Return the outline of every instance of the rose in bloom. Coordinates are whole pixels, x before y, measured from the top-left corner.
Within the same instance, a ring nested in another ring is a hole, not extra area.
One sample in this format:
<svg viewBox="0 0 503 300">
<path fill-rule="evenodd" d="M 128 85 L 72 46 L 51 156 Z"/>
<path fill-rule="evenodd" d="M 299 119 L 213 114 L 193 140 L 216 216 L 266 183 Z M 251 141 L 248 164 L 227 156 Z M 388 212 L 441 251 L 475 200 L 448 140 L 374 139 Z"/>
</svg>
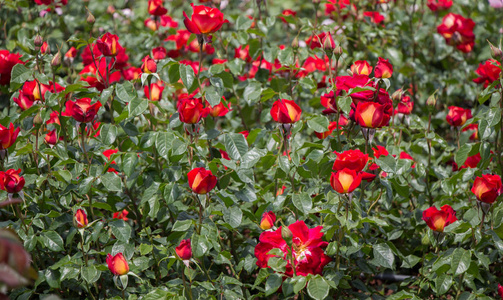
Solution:
<svg viewBox="0 0 503 300">
<path fill-rule="evenodd" d="M 427 4 L 426 4 L 431 11 L 443 10 L 447 10 L 448 9 L 453 5 L 453 1 L 451 0 L 428 0 Z"/>
<path fill-rule="evenodd" d="M 25 110 L 29 108 L 37 101 L 45 101 L 45 95 L 48 91 L 52 93 L 58 93 L 64 90 L 64 88 L 58 84 L 53 84 L 50 80 L 48 85 L 39 83 L 36 79 L 32 81 L 27 81 L 23 84 L 23 88 L 19 93 L 19 97 L 13 97 L 13 101 L 19 105 L 22 110 Z"/>
<path fill-rule="evenodd" d="M 213 117 L 222 117 L 226 115 L 230 110 L 224 104 L 222 100 L 220 103 L 212 107 L 210 107 L 209 115 Z M 223 100 L 225 100 L 225 97 L 223 97 Z M 209 106 L 209 103 L 206 104 Z"/>
<path fill-rule="evenodd" d="M 476 71 L 475 72 L 480 76 L 477 78 L 473 79 L 473 83 L 474 82 L 478 84 L 483 84 L 484 88 L 486 88 L 496 80 L 498 80 L 501 72 L 501 64 L 497 61 L 493 59 L 488 59 L 484 64 L 480 64 Z"/>
<path fill-rule="evenodd" d="M 466 109 L 459 107 L 454 106 L 450 106 L 448 107 L 449 111 L 446 117 L 446 121 L 452 126 L 461 126 L 465 124 L 468 119 L 472 118 L 472 114 L 470 109 Z"/>
<path fill-rule="evenodd" d="M 467 126 L 462 129 L 462 132 L 470 131 L 474 131 L 473 132 L 469 139 L 472 140 L 478 140 L 478 125 L 477 123 L 473 123 Z"/>
<path fill-rule="evenodd" d="M 272 107 L 270 113 L 272 117 L 276 122 L 283 123 L 294 123 L 300 120 L 301 115 L 302 111 L 301 109 L 294 101 L 285 99 L 279 99 L 274 102 Z"/>
<path fill-rule="evenodd" d="M 191 124 L 195 124 L 199 122 L 201 118 L 206 117 L 209 113 L 209 108 L 205 108 L 202 102 L 201 98 L 184 97 L 184 98 L 179 99 L 178 106 L 179 119 L 184 123 Z"/>
<path fill-rule="evenodd" d="M 393 67 L 389 61 L 380 57 L 379 56 L 377 64 L 374 71 L 376 79 L 377 78 L 389 78 L 392 76 L 393 72 Z"/>
<path fill-rule="evenodd" d="M 378 145 L 377 146 L 377 147 L 373 149 L 374 156 L 376 159 L 382 156 L 388 156 L 389 154 L 385 147 Z"/>
<path fill-rule="evenodd" d="M 262 216 L 260 224 L 260 228 L 263 230 L 268 230 L 272 228 L 273 227 L 276 220 L 276 215 L 271 211 L 267 212 L 265 212 Z"/>
<path fill-rule="evenodd" d="M 19 175 L 21 171 L 21 169 L 16 170 L 12 169 L 10 169 L 6 171 L 0 171 L 0 189 L 1 189 L 11 194 L 20 192 L 24 186 L 25 182 L 25 179 L 21 176 Z"/>
<path fill-rule="evenodd" d="M 448 205 L 441 206 L 441 210 L 439 210 L 434 206 L 429 208 L 423 212 L 423 216 L 422 218 L 431 229 L 438 232 L 443 232 L 445 227 L 451 224 L 457 220 L 456 216 L 456 212 L 452 208 L 452 207 Z"/>
<path fill-rule="evenodd" d="M 167 13 L 167 9 L 163 6 L 163 0 L 149 0 L 148 3 L 148 13 L 155 16 L 161 16 Z"/>
<path fill-rule="evenodd" d="M 349 15 L 349 13 L 340 13 L 343 11 L 352 11 L 356 12 L 356 8 L 355 4 L 351 4 L 351 0 L 328 0 L 328 3 L 325 3 L 325 14 L 328 15 L 332 15 L 334 14 L 331 13 L 336 12 L 335 16 L 341 14 L 343 19 L 347 18 Z"/>
<path fill-rule="evenodd" d="M 378 24 L 382 23 L 385 19 L 385 17 L 378 12 L 376 11 L 367 11 L 363 13 L 364 16 L 369 17 L 372 22 L 376 24 Z"/>
<path fill-rule="evenodd" d="M 186 240 L 182 240 L 179 245 L 175 249 L 176 254 L 183 260 L 190 260 L 190 259 L 192 256 L 191 240 L 189 239 L 184 239 Z"/>
<path fill-rule="evenodd" d="M 457 49 L 465 53 L 469 52 L 473 49 L 475 38 L 473 31 L 475 24 L 473 20 L 469 18 L 465 18 L 458 14 L 448 13 L 443 19 L 442 24 L 437 27 L 437 32 L 444 37 L 447 43 L 457 47 Z"/>
<path fill-rule="evenodd" d="M 160 60 L 166 58 L 167 54 L 167 50 L 164 47 L 160 46 L 161 47 L 157 47 L 153 49 L 152 50 L 152 57 L 156 60 Z"/>
<path fill-rule="evenodd" d="M 6 149 L 12 146 L 15 142 L 17 138 L 20 131 L 20 128 L 14 129 L 14 126 L 11 122 L 8 128 L 0 124 L 0 150 Z"/>
<path fill-rule="evenodd" d="M 152 73 L 156 73 L 157 71 L 157 65 L 155 61 L 148 55 L 142 59 L 143 63 L 141 66 L 141 69 L 143 73 L 151 74 Z"/>
<path fill-rule="evenodd" d="M 192 170 L 188 173 L 188 180 L 189 186 L 192 190 L 194 192 L 198 194 L 205 194 L 209 192 L 216 186 L 217 182 L 217 177 L 213 175 L 211 171 L 201 167 L 200 168 L 196 168 Z"/>
<path fill-rule="evenodd" d="M 117 55 L 122 48 L 122 47 L 119 43 L 119 37 L 108 32 L 101 37 L 101 38 L 96 41 L 96 45 L 101 53 L 105 56 L 117 56 Z"/>
<path fill-rule="evenodd" d="M 411 96 L 403 96 L 398 103 L 397 108 L 394 112 L 396 116 L 396 114 L 399 114 L 408 115 L 412 112 L 414 105 L 414 101 L 413 103 L 410 97 Z"/>
<path fill-rule="evenodd" d="M 83 228 L 87 227 L 88 223 L 88 220 L 86 212 L 82 209 L 78 209 L 75 214 L 74 216 L 74 220 L 77 227 L 79 228 Z"/>
<path fill-rule="evenodd" d="M 333 189 L 337 192 L 343 194 L 350 193 L 354 191 L 360 184 L 362 180 L 362 174 L 350 169 L 345 168 L 337 172 L 333 172 L 330 179 L 330 183 Z"/>
<path fill-rule="evenodd" d="M 362 171 L 365 167 L 368 161 L 368 154 L 365 154 L 358 149 L 354 150 L 348 150 L 341 153 L 336 153 L 337 157 L 334 163 L 333 168 L 334 171 L 339 171 L 345 169 L 353 170 L 357 172 Z"/>
<path fill-rule="evenodd" d="M 77 55 L 77 49 L 75 47 L 71 47 L 65 54 L 65 59 L 71 59 L 73 62 L 73 60 Z"/>
<path fill-rule="evenodd" d="M 503 191 L 501 177 L 498 175 L 485 174 L 481 177 L 477 177 L 474 182 L 473 186 L 471 190 L 475 195 L 477 199 L 482 202 L 491 204 L 495 202 L 497 198 Z"/>
<path fill-rule="evenodd" d="M 113 218 L 116 219 L 121 219 L 125 221 L 128 221 L 128 218 L 126 217 L 129 213 L 125 208 L 124 210 L 120 212 L 116 212 L 113 214 Z"/>
<path fill-rule="evenodd" d="M 257 266 L 261 268 L 268 268 L 268 259 L 276 255 L 268 254 L 272 249 L 280 249 L 283 253 L 283 259 L 287 262 L 285 275 L 291 278 L 294 274 L 291 262 L 288 258 L 289 249 L 292 252 L 297 275 L 306 276 L 309 274 L 322 274 L 323 269 L 332 259 L 325 254 L 323 249 L 329 244 L 322 240 L 323 234 L 321 231 L 323 227 L 319 226 L 311 229 L 307 227 L 304 221 L 298 221 L 288 226 L 292 239 L 292 247 L 290 248 L 281 235 L 282 228 L 281 227 L 274 231 L 264 231 L 259 238 L 259 242 L 255 248 L 255 255 L 257 258 Z"/>
<path fill-rule="evenodd" d="M 137 67 L 131 66 L 130 66 L 126 69 L 122 70 L 122 76 L 123 76 L 125 80 L 130 81 L 134 80 L 139 79 L 142 73 L 141 69 Z"/>
<path fill-rule="evenodd" d="M 379 103 L 373 102 L 359 102 L 356 107 L 354 115 L 356 120 L 360 126 L 368 128 L 380 128 L 388 125 L 391 117 L 386 110 L 386 106 Z"/>
<path fill-rule="evenodd" d="M 144 88 L 144 93 L 147 98 L 148 99 L 152 101 L 158 101 L 162 98 L 162 94 L 164 89 L 164 85 L 162 83 L 158 82 L 150 84 L 150 88 L 146 85 Z M 151 88 L 151 92 L 150 90 Z"/>
<path fill-rule="evenodd" d="M 358 60 L 360 61 L 355 61 L 351 67 L 351 71 L 353 74 L 360 75 L 367 75 L 367 77 L 371 73 L 373 68 L 367 61 L 363 60 Z"/>
<path fill-rule="evenodd" d="M 122 253 L 119 253 L 114 256 L 110 255 L 112 254 L 107 254 L 106 262 L 110 271 L 116 276 L 124 275 L 128 273 L 129 271 L 129 266 L 127 262 Z"/>
<path fill-rule="evenodd" d="M 66 103 L 66 108 L 63 114 L 65 116 L 70 116 L 74 118 L 77 122 L 88 123 L 92 121 L 96 116 L 99 110 L 102 105 L 99 101 L 91 105 L 91 98 L 82 98 L 75 101 L 75 102 L 68 100 Z"/>
<path fill-rule="evenodd" d="M 89 84 L 89 88 L 94 87 L 100 91 L 106 88 L 106 73 L 107 67 L 106 58 L 102 57 L 99 63 L 99 69 L 96 69 L 94 62 L 84 67 L 82 71 L 79 74 L 81 75 L 80 80 L 87 82 Z M 117 71 L 109 73 L 108 84 L 118 82 L 121 78 L 121 73 Z"/>
<path fill-rule="evenodd" d="M 477 168 L 478 164 L 481 160 L 481 156 L 480 153 L 478 153 L 476 154 L 468 157 L 463 165 L 460 168 L 454 161 L 452 168 L 453 171 L 457 171 L 461 169 L 468 168 Z"/>
<path fill-rule="evenodd" d="M 11 77 L 11 72 L 14 66 L 19 63 L 24 65 L 24 62 L 20 60 L 20 59 L 22 55 L 17 53 L 11 53 L 7 50 L 0 50 L 0 85 L 7 85 L 10 83 Z"/>
<path fill-rule="evenodd" d="M 328 127 L 328 131 L 322 132 L 315 132 L 315 135 L 320 139 L 324 139 L 330 135 L 331 135 L 333 131 L 337 128 L 337 122 L 335 121 L 333 122 L 331 122 Z"/>
<path fill-rule="evenodd" d="M 319 48 L 323 48 L 323 42 L 328 34 L 330 33 L 326 32 L 322 32 L 319 34 L 311 36 L 305 41 L 308 46 L 312 49 Z"/>
<path fill-rule="evenodd" d="M 250 55 L 249 54 L 249 45 L 246 45 L 244 48 L 241 44 L 239 47 L 235 49 L 235 53 L 234 58 L 238 58 L 247 62 L 251 62 L 252 59 Z"/>
<path fill-rule="evenodd" d="M 215 8 L 211 8 L 201 5 L 197 6 L 191 3 L 193 9 L 193 13 L 190 19 L 185 12 L 183 13 L 184 17 L 184 23 L 188 31 L 195 34 L 206 34 L 213 33 L 217 31 L 221 28 L 224 23 L 228 23 L 228 20 L 224 19 L 224 15 L 219 9 Z"/>
<path fill-rule="evenodd" d="M 50 131 L 45 135 L 44 139 L 47 144 L 52 145 L 56 145 L 56 144 L 58 140 L 57 130 L 55 129 Z"/>
</svg>

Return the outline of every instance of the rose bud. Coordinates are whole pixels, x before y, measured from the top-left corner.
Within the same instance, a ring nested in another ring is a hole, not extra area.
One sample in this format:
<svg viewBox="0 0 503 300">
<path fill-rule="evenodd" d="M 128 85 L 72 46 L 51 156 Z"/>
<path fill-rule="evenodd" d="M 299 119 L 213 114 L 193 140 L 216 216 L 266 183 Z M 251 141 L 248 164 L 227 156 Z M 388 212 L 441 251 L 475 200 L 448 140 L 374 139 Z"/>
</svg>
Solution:
<svg viewBox="0 0 503 300">
<path fill-rule="evenodd" d="M 369 76 L 372 71 L 373 67 L 366 61 L 364 60 L 358 60 L 360 61 L 355 61 L 351 67 L 351 71 L 353 74 L 354 75 L 365 75 Z"/>
<path fill-rule="evenodd" d="M 161 47 L 157 47 L 153 49 L 152 50 L 152 57 L 156 60 L 160 60 L 166 58 L 167 54 L 167 50 L 164 47 L 160 46 Z"/>
<path fill-rule="evenodd" d="M 209 115 L 213 117 L 222 117 L 226 115 L 230 110 L 225 106 L 223 102 L 220 102 L 220 103 L 212 107 L 210 107 Z M 222 98 L 225 100 L 225 97 Z"/>
<path fill-rule="evenodd" d="M 88 123 L 92 121 L 96 116 L 99 109 L 102 105 L 99 101 L 91 105 L 91 98 L 81 98 L 73 102 L 69 100 L 66 103 L 66 108 L 63 114 L 65 116 L 70 116 L 74 118 L 78 122 L 84 123 Z"/>
<path fill-rule="evenodd" d="M 322 41 L 323 48 L 326 52 L 327 50 L 331 53 L 335 49 L 336 45 L 334 41 L 330 32 L 327 32 L 324 37 Z"/>
<path fill-rule="evenodd" d="M 368 128 L 378 128 L 389 125 L 390 116 L 385 111 L 385 106 L 379 103 L 373 102 L 358 102 L 355 113 L 355 117 L 360 126 Z"/>
<path fill-rule="evenodd" d="M 379 56 L 378 61 L 378 62 L 375 68 L 374 73 L 376 78 L 389 78 L 392 76 L 393 72 L 393 66 L 386 60 L 380 57 Z"/>
<path fill-rule="evenodd" d="M 123 211 L 119 212 L 115 212 L 113 215 L 113 219 L 121 219 L 125 221 L 128 221 L 128 218 L 126 217 L 129 213 L 125 208 Z"/>
<path fill-rule="evenodd" d="M 74 216 L 74 220 L 76 227 L 80 228 L 84 228 L 87 227 L 88 223 L 88 219 L 85 210 L 81 209 L 78 209 L 75 214 Z"/>
<path fill-rule="evenodd" d="M 192 256 L 191 240 L 189 239 L 185 239 L 180 242 L 179 246 L 176 247 L 175 250 L 176 253 L 179 258 L 183 260 L 190 260 L 190 259 Z"/>
<path fill-rule="evenodd" d="M 54 56 L 51 61 L 51 65 L 52 67 L 56 67 L 60 65 L 61 63 L 61 54 L 59 50 Z"/>
<path fill-rule="evenodd" d="M 13 97 L 13 100 L 23 111 L 31 107 L 32 107 L 35 102 L 35 99 L 33 99 L 27 95 L 22 91 L 20 91 L 18 97 Z"/>
<path fill-rule="evenodd" d="M 490 45 L 491 53 L 492 58 L 499 60 L 503 59 L 503 51 L 499 48 L 495 47 L 493 44 L 488 41 L 489 45 Z M 503 6 L 503 3 L 502 4 Z"/>
<path fill-rule="evenodd" d="M 294 123 L 300 120 L 302 110 L 293 100 L 279 99 L 274 102 L 272 107 L 270 113 L 272 117 L 276 122 L 283 123 Z"/>
<path fill-rule="evenodd" d="M 498 294 L 501 298 L 503 300 L 503 286 L 501 286 L 498 282 Z M 503 3 L 502 4 L 503 6 Z"/>
<path fill-rule="evenodd" d="M 185 12 L 183 12 L 184 18 L 184 23 L 188 31 L 195 34 L 205 34 L 212 33 L 217 31 L 221 28 L 224 23 L 228 23 L 228 20 L 224 19 L 224 15 L 219 9 L 215 8 L 211 8 L 201 5 L 197 6 L 191 3 L 193 9 L 193 13 L 190 20 Z"/>
<path fill-rule="evenodd" d="M 25 182 L 25 179 L 21 176 L 19 175 L 21 171 L 21 169 L 16 170 L 12 169 L 10 169 L 5 172 L 1 171 L 0 172 L 0 189 L 1 189 L 11 194 L 20 192 L 24 186 Z"/>
<path fill-rule="evenodd" d="M 205 108 L 200 98 L 183 98 L 179 100 L 177 109 L 179 114 L 179 118 L 181 122 L 189 124 L 195 124 L 199 122 L 202 118 L 207 116 L 209 112 L 209 108 Z"/>
<path fill-rule="evenodd" d="M 20 131 L 20 128 L 14 129 L 14 125 L 10 122 L 9 128 L 5 127 L 0 124 L 0 150 L 6 149 L 12 146 L 15 142 L 17 138 Z"/>
<path fill-rule="evenodd" d="M 164 7 L 163 6 L 163 0 L 149 0 L 148 3 L 148 13 L 155 16 L 161 16 L 167 13 L 167 9 Z"/>
<path fill-rule="evenodd" d="M 159 101 L 162 97 L 162 92 L 163 94 L 164 86 L 159 82 L 155 82 L 157 83 L 152 83 L 150 86 L 151 90 L 150 92 L 149 86 L 145 85 L 144 90 L 145 95 L 147 98 L 148 99 L 152 101 Z"/>
<path fill-rule="evenodd" d="M 478 84 L 483 84 L 484 88 L 486 88 L 495 81 L 499 79 L 501 71 L 501 64 L 497 61 L 493 59 L 488 59 L 484 64 L 480 64 L 476 71 L 475 71 L 479 77 L 473 79 L 473 83 L 474 82 Z"/>
<path fill-rule="evenodd" d="M 495 202 L 497 198 L 503 191 L 501 177 L 498 175 L 483 174 L 482 177 L 477 177 L 474 182 L 473 186 L 471 190 L 475 195 L 477 199 L 482 202 L 491 204 Z"/>
<path fill-rule="evenodd" d="M 34 44 L 37 48 L 38 47 L 42 46 L 44 42 L 42 37 L 41 36 L 37 34 L 34 39 Z"/>
<path fill-rule="evenodd" d="M 441 206 L 441 210 L 439 210 L 434 206 L 429 208 L 423 212 L 423 216 L 422 218 L 431 229 L 438 232 L 443 232 L 445 227 L 451 224 L 457 220 L 456 216 L 456 212 L 452 208 L 452 207 L 448 205 Z"/>
<path fill-rule="evenodd" d="M 353 170 L 357 172 L 362 171 L 365 167 L 368 161 L 368 154 L 365 154 L 358 149 L 354 150 L 348 150 L 341 153 L 337 153 L 337 157 L 334 163 L 333 168 L 334 171 L 339 171 L 345 169 Z"/>
<path fill-rule="evenodd" d="M 450 106 L 448 107 L 449 111 L 446 117 L 446 121 L 452 126 L 461 126 L 465 124 L 468 119 L 472 118 L 472 114 L 470 109 L 466 109 L 459 107 L 454 106 Z"/>
<path fill-rule="evenodd" d="M 119 39 L 117 35 L 114 35 L 108 32 L 95 42 L 102 55 L 107 56 L 116 56 L 122 48 L 118 41 Z"/>
<path fill-rule="evenodd" d="M 157 65 L 155 61 L 148 55 L 142 60 L 143 62 L 144 63 L 140 67 L 143 73 L 151 74 L 152 73 L 156 73 L 157 71 Z"/>
<path fill-rule="evenodd" d="M 73 61 L 73 60 L 77 55 L 77 49 L 75 47 L 71 47 L 65 54 L 65 55 L 64 59 L 67 60 Z"/>
<path fill-rule="evenodd" d="M 95 18 L 93 14 L 89 11 L 88 10 L 88 15 L 86 19 L 87 23 L 91 25 L 95 23 Z"/>
<path fill-rule="evenodd" d="M 345 169 L 335 172 L 337 173 L 333 172 L 330 179 L 330 183 L 333 189 L 337 192 L 343 194 L 350 193 L 354 191 L 360 184 L 362 180 L 361 174 L 357 173 L 356 171 L 345 168 Z"/>
<path fill-rule="evenodd" d="M 267 230 L 272 228 L 273 227 L 276 220 L 276 215 L 271 211 L 267 212 L 265 212 L 262 216 L 260 224 L 260 228 L 263 230 Z"/>
<path fill-rule="evenodd" d="M 287 245 L 291 247 L 292 246 L 293 238 L 293 234 L 289 227 L 285 226 L 282 226 L 281 229 L 281 235 L 282 239 L 286 242 Z"/>
<path fill-rule="evenodd" d="M 58 138 L 57 134 L 56 129 L 50 131 L 46 134 L 44 139 L 46 143 L 48 143 L 50 145 L 56 145 Z"/>
<path fill-rule="evenodd" d="M 58 111 L 54 111 L 50 113 L 50 117 L 48 121 L 46 123 L 47 125 L 52 124 L 57 124 L 61 126 L 59 118 L 59 113 Z"/>
<path fill-rule="evenodd" d="M 43 42 L 42 46 L 40 48 L 40 52 L 43 54 L 50 54 L 50 48 L 47 42 Z"/>
<path fill-rule="evenodd" d="M 187 174 L 189 186 L 194 193 L 201 194 L 206 194 L 212 190 L 216 185 L 217 181 L 217 177 L 213 175 L 211 171 L 201 167 L 200 168 L 196 168 L 192 170 Z"/>
<path fill-rule="evenodd" d="M 324 139 L 330 135 L 331 135 L 333 131 L 337 128 L 337 122 L 335 121 L 333 122 L 331 122 L 328 127 L 328 131 L 322 132 L 314 132 L 316 136 L 320 139 Z"/>
<path fill-rule="evenodd" d="M 107 254 L 106 262 L 110 271 L 116 276 L 123 275 L 127 274 L 129 271 L 129 267 L 127 262 L 122 253 L 119 253 L 114 256 L 110 255 L 112 254 Z"/>
</svg>

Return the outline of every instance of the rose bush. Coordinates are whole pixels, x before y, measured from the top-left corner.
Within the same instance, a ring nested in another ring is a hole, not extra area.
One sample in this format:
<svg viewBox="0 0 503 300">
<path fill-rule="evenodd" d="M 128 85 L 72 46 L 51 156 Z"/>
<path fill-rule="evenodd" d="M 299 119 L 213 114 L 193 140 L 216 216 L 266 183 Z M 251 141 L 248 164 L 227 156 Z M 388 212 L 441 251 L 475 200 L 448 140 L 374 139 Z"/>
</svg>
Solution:
<svg viewBox="0 0 503 300">
<path fill-rule="evenodd" d="M 199 0 L 192 3 L 180 0 L 116 1 L 17 0 L 0 3 L 0 251 L 0 299 L 294 299 L 498 299 L 502 297 L 503 219 L 502 189 L 503 162 L 503 52 L 500 44 L 502 4 L 494 0 L 415 0 L 239 1 Z"/>
</svg>

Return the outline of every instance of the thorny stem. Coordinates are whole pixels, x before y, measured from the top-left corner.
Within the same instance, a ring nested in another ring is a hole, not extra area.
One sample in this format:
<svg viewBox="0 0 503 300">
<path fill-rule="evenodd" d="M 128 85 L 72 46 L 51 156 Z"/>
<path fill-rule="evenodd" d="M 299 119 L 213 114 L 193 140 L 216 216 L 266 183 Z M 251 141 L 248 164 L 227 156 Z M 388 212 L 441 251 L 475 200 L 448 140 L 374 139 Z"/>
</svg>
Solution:
<svg viewBox="0 0 503 300">
<path fill-rule="evenodd" d="M 25 220 L 23 215 L 20 210 L 18 205 L 16 204 L 11 204 L 14 208 L 16 213 L 21 221 L 22 226 L 27 236 L 28 236 L 28 229 L 24 221 Z"/>
</svg>

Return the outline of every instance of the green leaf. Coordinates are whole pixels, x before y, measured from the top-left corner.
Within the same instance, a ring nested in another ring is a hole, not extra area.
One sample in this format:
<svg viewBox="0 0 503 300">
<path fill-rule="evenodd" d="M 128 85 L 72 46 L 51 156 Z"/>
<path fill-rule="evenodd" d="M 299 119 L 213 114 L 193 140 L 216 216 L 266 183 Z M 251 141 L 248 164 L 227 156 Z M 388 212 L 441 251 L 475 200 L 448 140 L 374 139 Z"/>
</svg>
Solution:
<svg viewBox="0 0 503 300">
<path fill-rule="evenodd" d="M 255 81 L 249 81 L 244 91 L 243 96 L 248 105 L 252 105 L 257 102 L 260 98 L 262 88 L 260 83 Z"/>
<path fill-rule="evenodd" d="M 350 113 L 352 100 L 350 97 L 340 97 L 339 99 L 338 97 L 337 105 L 346 115 Z"/>
<path fill-rule="evenodd" d="M 232 228 L 237 228 L 241 223 L 243 214 L 240 208 L 236 206 L 231 207 L 225 211 L 224 216 L 224 221 L 229 224 Z"/>
<path fill-rule="evenodd" d="M 100 177 L 102 182 L 104 186 L 108 191 L 115 192 L 122 191 L 122 183 L 120 177 L 116 174 L 112 172 L 107 172 L 107 173 L 103 175 Z"/>
<path fill-rule="evenodd" d="M 472 146 L 471 144 L 465 144 L 460 147 L 460 149 L 455 153 L 455 157 L 454 157 L 456 164 L 460 167 L 463 165 L 468 157 L 471 150 Z"/>
<path fill-rule="evenodd" d="M 248 144 L 245 138 L 242 134 L 236 133 L 229 133 L 224 136 L 224 142 L 226 150 L 228 153 L 230 158 L 234 160 L 242 160 L 243 156 L 248 152 Z"/>
<path fill-rule="evenodd" d="M 326 298 L 328 296 L 329 292 L 329 285 L 325 280 L 324 278 L 319 275 L 315 275 L 317 276 L 308 281 L 307 289 L 309 296 L 316 300 L 322 300 Z"/>
<path fill-rule="evenodd" d="M 312 200 L 310 196 L 306 193 L 304 192 L 300 194 L 294 194 L 292 197 L 292 201 L 295 207 L 301 211 L 306 215 L 309 214 L 309 213 L 312 208 Z"/>
<path fill-rule="evenodd" d="M 63 240 L 59 234 L 57 232 L 53 231 L 48 231 L 43 233 L 42 232 L 41 238 L 43 243 L 49 250 L 54 251 L 63 251 L 64 249 L 64 244 Z"/>
<path fill-rule="evenodd" d="M 328 130 L 329 123 L 328 119 L 324 116 L 317 116 L 307 121 L 307 123 L 308 127 L 312 129 L 316 132 L 322 133 Z"/>
<path fill-rule="evenodd" d="M 217 105 L 221 102 L 222 96 L 217 89 L 213 86 L 208 86 L 210 87 L 205 88 L 205 92 L 206 98 L 212 107 Z"/>
<path fill-rule="evenodd" d="M 102 91 L 100 97 L 99 102 L 103 105 L 105 105 L 112 94 L 114 89 L 114 86 L 110 86 Z"/>
<path fill-rule="evenodd" d="M 135 88 L 133 84 L 129 81 L 127 81 L 122 84 L 117 84 L 116 87 L 116 94 L 119 99 L 126 103 L 130 102 L 135 98 L 137 97 L 137 93 Z"/>
<path fill-rule="evenodd" d="M 237 18 L 236 23 L 235 25 L 237 30 L 245 30 L 251 27 L 253 20 L 248 18 L 246 15 L 242 14 Z"/>
<path fill-rule="evenodd" d="M 435 281 L 435 285 L 437 290 L 437 295 L 441 295 L 445 294 L 449 290 L 451 286 L 453 281 L 452 276 L 444 274 L 443 274 L 439 276 L 438 276 Z"/>
<path fill-rule="evenodd" d="M 137 98 L 136 98 L 129 102 L 128 107 L 129 116 L 132 117 L 134 117 L 143 113 L 148 107 L 148 101 L 143 99 Z"/>
<path fill-rule="evenodd" d="M 199 235 L 195 233 L 192 235 L 191 242 L 191 246 L 193 251 L 193 255 L 198 258 L 204 256 L 210 249 L 211 248 L 210 243 L 207 236 L 205 235 Z"/>
<path fill-rule="evenodd" d="M 115 125 L 109 124 L 103 124 L 100 130 L 100 138 L 102 143 L 106 145 L 110 145 L 114 143 L 118 133 L 117 128 Z"/>
<path fill-rule="evenodd" d="M 456 248 L 452 254 L 451 267 L 454 276 L 457 276 L 464 273 L 466 271 L 467 271 L 470 265 L 471 261 L 471 252 L 462 248 Z"/>
<path fill-rule="evenodd" d="M 377 245 L 373 246 L 373 251 L 374 257 L 372 261 L 373 264 L 394 270 L 394 263 L 395 259 L 394 255 L 392 251 L 388 245 L 384 243 L 382 243 Z"/>
<path fill-rule="evenodd" d="M 271 295 L 275 293 L 278 290 L 282 283 L 282 276 L 278 274 L 274 273 L 267 278 L 267 280 L 265 286 L 265 295 L 266 297 Z"/>
<path fill-rule="evenodd" d="M 122 169 L 127 177 L 134 173 L 135 170 L 138 162 L 138 155 L 135 153 L 127 153 L 123 156 L 122 161 Z"/>
<path fill-rule="evenodd" d="M 11 89 L 15 90 L 16 89 L 27 81 L 31 79 L 32 79 L 32 70 L 29 69 L 22 64 L 17 64 L 12 68 L 11 75 Z M 17 85 L 12 85 L 12 83 L 17 83 Z"/>
<path fill-rule="evenodd" d="M 166 159 L 169 159 L 168 155 L 170 150 L 172 146 L 173 141 L 175 138 L 174 134 L 170 132 L 157 132 L 157 136 L 155 141 L 155 145 L 158 152 L 160 156 Z"/>
<path fill-rule="evenodd" d="M 192 220 L 177 220 L 173 226 L 172 231 L 184 232 L 188 230 L 191 226 L 192 224 Z"/>
<path fill-rule="evenodd" d="M 181 78 L 183 83 L 187 90 L 189 90 L 194 82 L 195 78 L 195 74 L 194 71 L 190 65 L 180 64 L 179 67 L 180 78 Z"/>
<path fill-rule="evenodd" d="M 390 155 L 386 155 L 388 156 L 383 156 L 379 157 L 376 161 L 377 165 L 379 165 L 384 172 L 391 173 L 395 173 L 396 165 L 396 159 Z"/>
<path fill-rule="evenodd" d="M 115 220 L 109 223 L 109 224 L 113 234 L 119 241 L 128 242 L 129 238 L 130 240 L 132 230 L 130 225 L 123 220 Z"/>
<path fill-rule="evenodd" d="M 296 276 L 292 278 L 293 289 L 295 294 L 297 294 L 305 287 L 307 282 L 307 278 L 304 276 Z"/>
<path fill-rule="evenodd" d="M 101 272 L 97 270 L 97 268 L 93 265 L 89 265 L 91 266 L 83 266 L 81 270 L 81 275 L 84 280 L 88 283 L 93 283 L 97 281 L 100 278 Z"/>
</svg>

